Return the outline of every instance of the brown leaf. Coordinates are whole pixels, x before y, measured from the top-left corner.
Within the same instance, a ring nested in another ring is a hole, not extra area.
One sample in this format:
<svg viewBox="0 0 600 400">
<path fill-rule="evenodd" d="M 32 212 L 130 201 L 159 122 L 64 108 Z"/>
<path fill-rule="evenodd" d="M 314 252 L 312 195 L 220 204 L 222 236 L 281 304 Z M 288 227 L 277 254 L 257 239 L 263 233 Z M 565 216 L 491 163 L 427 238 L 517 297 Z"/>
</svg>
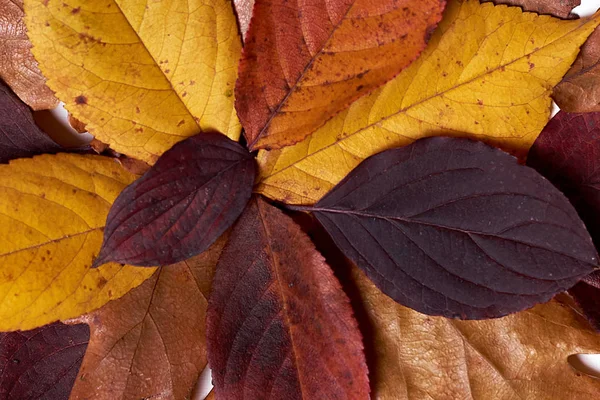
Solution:
<svg viewBox="0 0 600 400">
<path fill-rule="evenodd" d="M 387 400 L 438 399 L 556 399 L 585 400 L 596 398 L 600 390 L 600 381 L 578 373 L 568 365 L 567 356 L 576 353 L 600 353 L 600 337 L 591 330 L 588 323 L 567 305 L 555 300 L 507 317 L 482 321 L 460 321 L 424 315 L 397 304 L 378 290 L 356 266 L 351 272 L 362 301 L 357 312 L 364 331 L 374 399 Z"/>
<path fill-rule="evenodd" d="M 82 122 L 77 119 L 70 114 L 69 113 L 68 118 L 69 123 L 73 129 L 79 133 L 83 133 L 87 132 L 86 125 Z"/>
<path fill-rule="evenodd" d="M 142 175 L 148 171 L 151 167 L 149 164 L 143 161 L 123 155 L 117 159 L 125 169 L 132 173 L 136 175 Z"/>
<path fill-rule="evenodd" d="M 215 266 L 227 238 L 227 233 L 204 253 L 186 261 L 159 269 L 149 280 L 120 299 L 109 303 L 100 309 L 74 321 L 90 324 L 91 340 L 70 399 L 139 399 L 143 398 L 178 399 L 187 399 L 206 363 L 205 320 L 208 294 Z"/>
<path fill-rule="evenodd" d="M 405 0 L 392 2 L 388 0 L 345 0 L 311 1 L 263 0 L 255 4 L 252 21 L 246 37 L 236 85 L 236 108 L 250 148 L 279 148 L 299 142 L 353 102 L 391 79 L 415 60 L 424 48 L 441 17 L 446 4 L 446 0 Z"/>
<path fill-rule="evenodd" d="M 369 394 L 368 380 L 361 338 L 347 298 L 329 267 L 307 237 L 291 219 L 259 198 L 251 201 L 233 230 L 230 241 L 219 262 L 209 303 L 207 330 L 209 357 L 217 399 L 231 400 L 236 399 L 367 399 Z"/>
<path fill-rule="evenodd" d="M 580 52 L 573 65 L 564 78 L 554 90 L 553 97 L 557 104 L 563 111 L 570 112 L 596 112 L 600 111 L 600 30 L 598 27 L 588 39 L 582 47 Z"/>
<path fill-rule="evenodd" d="M 58 101 L 51 90 L 46 86 L 45 79 L 37 67 L 37 63 L 31 53 L 31 44 L 27 37 L 26 28 L 23 18 L 23 0 L 0 0 L 0 79 L 4 80 L 25 103 L 35 110 L 51 109 L 58 105 Z"/>
<path fill-rule="evenodd" d="M 519 6 L 525 11 L 534 12 L 540 14 L 547 14 L 562 18 L 577 18 L 576 14 L 572 14 L 572 10 L 581 4 L 581 0 L 484 0 L 481 2 L 492 2 L 498 5 L 502 4 L 510 6 Z"/>
</svg>

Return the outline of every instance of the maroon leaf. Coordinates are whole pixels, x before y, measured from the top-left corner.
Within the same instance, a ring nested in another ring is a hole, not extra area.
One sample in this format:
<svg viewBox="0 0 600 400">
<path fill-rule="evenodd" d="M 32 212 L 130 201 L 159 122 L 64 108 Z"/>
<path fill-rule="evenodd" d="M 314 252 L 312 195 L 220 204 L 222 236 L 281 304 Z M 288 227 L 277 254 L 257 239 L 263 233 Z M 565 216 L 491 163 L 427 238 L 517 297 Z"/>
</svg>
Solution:
<svg viewBox="0 0 600 400">
<path fill-rule="evenodd" d="M 407 147 L 385 151 L 364 161 L 312 208 L 316 216 L 343 252 L 363 269 L 380 289 L 399 303 L 427 314 L 467 319 L 477 319 L 503 316 L 548 300 L 555 294 L 571 287 L 581 278 L 592 271 L 597 262 L 597 254 L 585 227 L 564 195 L 532 169 L 519 165 L 512 156 L 484 144 L 464 139 L 432 138 L 418 141 Z"/>
<path fill-rule="evenodd" d="M 600 246 L 600 113 L 571 114 L 560 111 L 546 126 L 532 147 L 528 156 L 527 164 L 535 169 L 547 178 L 567 196 L 586 225 L 597 248 Z M 569 292 L 579 304 L 594 327 L 600 330 L 600 274 L 596 272 L 572 288 Z"/>
<path fill-rule="evenodd" d="M 250 197 L 255 175 L 255 162 L 252 156 L 239 144 L 218 133 L 203 133 L 178 143 L 160 157 L 154 166 L 139 179 L 125 189 L 116 200 L 109 213 L 105 230 L 103 247 L 95 261 L 94 267 L 110 261 L 142 266 L 166 265 L 185 260 L 204 251 L 228 228 L 233 224 L 243 210 Z"/>
<path fill-rule="evenodd" d="M 38 128 L 33 119 L 32 113 L 28 106 L 23 103 L 1 80 L 0 83 L 0 163 L 5 163 L 12 159 L 32 156 L 37 154 L 57 152 L 61 150 L 61 147 L 53 141 L 43 132 Z"/>
<path fill-rule="evenodd" d="M 307 237 L 293 221 L 278 210 L 258 198 L 249 204 L 236 225 L 218 264 L 207 313 L 207 335 L 209 364 L 212 369 L 217 399 L 367 399 L 369 395 L 368 378 L 361 337 L 347 298 L 329 267 Z"/>
<path fill-rule="evenodd" d="M 68 399 L 89 341 L 89 328 L 86 324 L 72 325 L 66 325 L 59 322 L 30 331 L 20 332 L 0 333 L 0 400 L 23 400 L 36 399 L 57 400 Z"/>
</svg>

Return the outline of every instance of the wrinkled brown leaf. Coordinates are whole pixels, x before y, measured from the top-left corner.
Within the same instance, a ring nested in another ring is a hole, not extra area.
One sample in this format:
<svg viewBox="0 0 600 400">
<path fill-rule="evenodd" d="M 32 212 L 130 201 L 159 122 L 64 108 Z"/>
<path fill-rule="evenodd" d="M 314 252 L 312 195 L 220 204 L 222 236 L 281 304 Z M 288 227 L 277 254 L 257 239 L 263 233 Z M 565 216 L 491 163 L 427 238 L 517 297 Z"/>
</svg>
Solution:
<svg viewBox="0 0 600 400">
<path fill-rule="evenodd" d="M 215 266 L 227 239 L 226 233 L 204 253 L 189 260 L 160 269 L 143 284 L 120 299 L 74 321 L 88 323 L 91 330 L 90 343 L 70 399 L 177 399 L 187 399 L 206 364 L 205 321 L 208 294 Z"/>
<path fill-rule="evenodd" d="M 30 51 L 31 45 L 27 37 L 25 24 L 23 20 L 23 0 L 0 0 L 0 79 L 4 80 L 24 102 L 35 110 L 51 109 L 57 106 L 58 102 L 53 93 L 45 84 L 45 79 L 39 70 L 36 62 Z"/>
<path fill-rule="evenodd" d="M 357 312 L 359 318 L 364 317 L 362 328 L 365 335 L 367 354 L 371 375 L 373 399 L 384 400 L 441 399 L 485 399 L 496 400 L 521 399 L 552 400 L 556 399 L 585 400 L 596 398 L 600 390 L 600 380 L 578 373 L 568 364 L 567 357 L 575 353 L 600 353 L 600 337 L 591 330 L 589 324 L 567 305 L 555 300 L 507 317 L 482 321 L 460 321 L 424 315 L 399 305 L 379 291 L 358 268 L 354 268 L 352 273 L 362 301 Z"/>
<path fill-rule="evenodd" d="M 572 67 L 565 76 L 561 83 L 554 89 L 553 98 L 562 110 L 568 112 L 596 112 L 600 111 L 600 29 L 597 28 L 582 47 L 580 52 Z"/>
<path fill-rule="evenodd" d="M 510 6 L 519 6 L 525 11 L 534 12 L 540 14 L 547 14 L 562 18 L 576 18 L 576 15 L 572 14 L 572 10 L 581 4 L 581 0 L 484 0 L 481 2 L 492 2 L 497 5 L 502 4 Z"/>
</svg>

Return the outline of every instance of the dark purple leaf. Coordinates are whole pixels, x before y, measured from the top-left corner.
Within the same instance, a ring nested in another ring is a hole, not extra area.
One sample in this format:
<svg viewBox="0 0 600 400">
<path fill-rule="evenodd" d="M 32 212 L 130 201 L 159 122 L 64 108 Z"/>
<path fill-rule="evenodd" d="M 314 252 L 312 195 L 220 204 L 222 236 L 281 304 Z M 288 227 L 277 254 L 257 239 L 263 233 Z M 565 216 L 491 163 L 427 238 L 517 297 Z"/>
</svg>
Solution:
<svg viewBox="0 0 600 400">
<path fill-rule="evenodd" d="M 559 112 L 547 125 L 537 139 L 529 152 L 527 164 L 534 168 L 548 179 L 564 193 L 572 203 L 587 227 L 597 248 L 600 246 L 600 113 L 586 113 L 582 114 Z M 587 317 L 595 328 L 600 330 L 600 274 L 596 271 L 568 291 L 582 308 Z"/>
<path fill-rule="evenodd" d="M 465 139 L 431 138 L 418 141 L 407 147 L 385 151 L 364 161 L 311 209 L 343 252 L 360 266 L 382 291 L 401 304 L 427 314 L 467 319 L 498 317 L 531 307 L 574 285 L 579 279 L 592 271 L 597 262 L 597 253 L 583 224 L 567 199 L 545 179 L 532 169 L 518 164 L 515 158 L 487 145 Z"/>
<path fill-rule="evenodd" d="M 38 127 L 34 122 L 31 110 L 0 80 L 0 163 L 5 163 L 12 159 L 32 156 L 37 154 L 57 152 L 61 150 L 61 147 L 53 141 L 43 132 Z"/>
<path fill-rule="evenodd" d="M 109 213 L 105 230 L 103 247 L 95 261 L 94 267 L 110 261 L 142 266 L 166 265 L 185 260 L 204 251 L 228 228 L 232 225 L 243 210 L 250 197 L 255 176 L 255 162 L 253 157 L 239 144 L 218 133 L 202 133 L 178 143 L 160 157 L 154 166 L 139 179 L 125 189 L 116 200 Z"/>
<path fill-rule="evenodd" d="M 68 399 L 88 344 L 89 338 L 89 328 L 86 324 L 72 325 L 66 325 L 58 322 L 34 330 L 21 332 L 0 333 L 0 400 L 57 400 Z"/>
</svg>

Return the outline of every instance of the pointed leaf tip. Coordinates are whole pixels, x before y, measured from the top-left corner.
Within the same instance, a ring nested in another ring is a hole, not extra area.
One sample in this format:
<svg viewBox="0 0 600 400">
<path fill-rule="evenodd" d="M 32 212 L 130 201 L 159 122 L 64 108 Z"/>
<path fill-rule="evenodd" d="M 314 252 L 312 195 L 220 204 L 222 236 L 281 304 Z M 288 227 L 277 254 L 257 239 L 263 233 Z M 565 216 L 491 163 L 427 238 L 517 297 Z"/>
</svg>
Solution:
<svg viewBox="0 0 600 400">
<path fill-rule="evenodd" d="M 107 261 L 142 266 L 163 266 L 187 259 L 206 250 L 221 234 L 235 222 L 250 198 L 255 177 L 255 160 L 241 145 L 218 133 L 203 133 L 180 142 L 161 156 L 153 167 L 121 193 L 113 205 L 107 219 L 102 248 L 93 265 L 97 266 Z"/>
</svg>

